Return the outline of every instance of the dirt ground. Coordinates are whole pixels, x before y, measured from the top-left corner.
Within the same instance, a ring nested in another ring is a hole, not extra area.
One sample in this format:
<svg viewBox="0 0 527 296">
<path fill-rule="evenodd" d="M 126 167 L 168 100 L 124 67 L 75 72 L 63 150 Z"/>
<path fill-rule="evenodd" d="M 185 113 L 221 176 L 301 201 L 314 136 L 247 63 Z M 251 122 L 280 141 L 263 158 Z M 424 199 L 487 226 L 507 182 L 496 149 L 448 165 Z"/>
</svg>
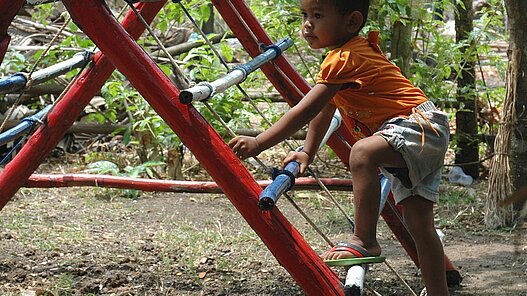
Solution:
<svg viewBox="0 0 527 296">
<path fill-rule="evenodd" d="M 136 199 L 124 197 L 122 191 L 85 187 L 54 189 L 21 189 L 0 213 L 0 295 L 282 295 L 303 295 L 302 290 L 276 260 L 228 200 L 220 194 L 144 193 Z M 442 193 L 446 201 L 438 207 L 437 224 L 445 236 L 445 252 L 463 276 L 462 284 L 451 289 L 451 295 L 527 295 L 527 249 L 526 230 L 523 226 L 505 230 L 486 230 L 482 221 L 482 200 L 485 184 L 480 183 L 469 189 L 453 186 L 443 186 Z M 319 192 L 297 192 L 294 196 L 298 203 L 327 234 L 334 241 L 346 240 L 350 230 L 345 220 Z M 379 236 L 386 259 L 417 294 L 422 288 L 418 271 L 384 223 L 379 222 Z M 412 295 L 385 264 L 372 265 L 366 283 L 380 295 Z M 285 199 L 280 201 L 279 208 L 304 235 L 318 253 L 327 248 L 323 241 Z M 348 205 L 349 193 L 341 193 L 337 195 L 343 205 Z"/>
</svg>

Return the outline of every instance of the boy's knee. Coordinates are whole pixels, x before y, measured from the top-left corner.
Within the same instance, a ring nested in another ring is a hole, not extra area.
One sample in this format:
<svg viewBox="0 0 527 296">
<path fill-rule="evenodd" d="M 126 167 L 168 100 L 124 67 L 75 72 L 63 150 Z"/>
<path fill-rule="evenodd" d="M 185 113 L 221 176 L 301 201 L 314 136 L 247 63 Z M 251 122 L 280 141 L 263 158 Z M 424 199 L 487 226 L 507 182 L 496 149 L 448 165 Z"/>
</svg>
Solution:
<svg viewBox="0 0 527 296">
<path fill-rule="evenodd" d="M 371 154 L 372 152 L 370 148 L 366 143 L 362 141 L 358 141 L 352 146 L 350 154 L 350 166 L 360 166 L 362 165 L 369 164 L 372 158 L 371 159 Z"/>
</svg>

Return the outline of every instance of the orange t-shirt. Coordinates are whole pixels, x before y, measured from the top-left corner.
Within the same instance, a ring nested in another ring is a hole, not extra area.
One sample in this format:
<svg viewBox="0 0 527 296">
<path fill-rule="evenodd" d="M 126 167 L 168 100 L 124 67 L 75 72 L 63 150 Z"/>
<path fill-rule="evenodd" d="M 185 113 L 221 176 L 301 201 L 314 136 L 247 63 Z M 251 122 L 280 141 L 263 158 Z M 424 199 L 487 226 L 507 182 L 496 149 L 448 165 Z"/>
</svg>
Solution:
<svg viewBox="0 0 527 296">
<path fill-rule="evenodd" d="M 376 131 L 382 123 L 389 119 L 400 116 L 408 116 L 413 108 L 427 100 L 426 96 L 421 89 L 417 88 L 406 78 L 402 74 L 399 68 L 388 60 L 382 53 L 378 45 L 378 31 L 373 31 L 368 34 L 368 38 L 358 36 L 351 39 L 341 47 L 331 50 L 324 60 L 317 78 L 317 83 L 326 84 L 340 84 L 348 86 L 339 90 L 332 100 L 341 113 L 345 124 L 351 132 L 360 138 L 370 135 Z"/>
</svg>

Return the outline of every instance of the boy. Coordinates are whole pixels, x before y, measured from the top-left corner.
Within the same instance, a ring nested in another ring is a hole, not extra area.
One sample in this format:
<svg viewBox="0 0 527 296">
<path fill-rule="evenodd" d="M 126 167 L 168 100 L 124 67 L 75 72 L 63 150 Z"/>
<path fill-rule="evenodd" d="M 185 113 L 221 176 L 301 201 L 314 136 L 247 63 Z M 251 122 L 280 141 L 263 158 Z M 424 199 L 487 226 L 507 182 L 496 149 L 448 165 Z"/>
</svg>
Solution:
<svg viewBox="0 0 527 296">
<path fill-rule="evenodd" d="M 423 278 L 428 295 L 448 295 L 445 270 L 443 249 L 434 227 L 433 205 L 438 202 L 438 190 L 444 156 L 447 149 L 449 132 L 446 114 L 437 110 L 423 92 L 402 75 L 399 69 L 385 58 L 378 46 L 378 32 L 370 32 L 367 38 L 357 36 L 366 21 L 370 0 L 301 0 L 300 5 L 303 17 L 302 34 L 312 48 L 326 48 L 330 50 L 322 64 L 317 79 L 317 83 L 303 99 L 270 128 L 256 137 L 236 137 L 229 142 L 230 147 L 241 158 L 251 157 L 287 138 L 309 122 L 308 132 L 303 151 L 290 153 L 284 160 L 284 164 L 294 160 L 300 163 L 301 174 L 312 161 L 337 107 L 348 129 L 361 139 L 353 145 L 349 159 L 350 170 L 353 178 L 354 192 L 355 231 L 348 243 L 338 245 L 320 256 L 326 260 L 365 256 L 377 256 L 381 254 L 381 248 L 376 239 L 376 228 L 378 217 L 380 194 L 380 185 L 377 171 L 378 167 L 390 179 L 393 193 L 397 203 L 403 206 L 404 217 L 415 242 Z"/>
</svg>

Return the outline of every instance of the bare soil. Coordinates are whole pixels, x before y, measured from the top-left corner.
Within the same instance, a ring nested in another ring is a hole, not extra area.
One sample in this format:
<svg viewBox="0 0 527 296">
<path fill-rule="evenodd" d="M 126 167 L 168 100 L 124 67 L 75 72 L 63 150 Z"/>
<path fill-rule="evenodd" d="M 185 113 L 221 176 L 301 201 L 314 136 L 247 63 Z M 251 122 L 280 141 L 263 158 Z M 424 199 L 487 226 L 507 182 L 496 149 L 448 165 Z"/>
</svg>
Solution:
<svg viewBox="0 0 527 296">
<path fill-rule="evenodd" d="M 144 193 L 137 199 L 124 197 L 122 191 L 84 187 L 55 189 L 21 189 L 0 213 L 0 295 L 303 295 L 302 290 L 279 264 L 227 199 L 221 194 Z M 469 189 L 445 185 L 442 193 L 447 201 L 438 207 L 437 223 L 445 235 L 445 247 L 447 255 L 458 268 L 463 278 L 461 285 L 451 288 L 451 295 L 527 295 L 527 252 L 526 229 L 521 227 L 504 230 L 487 230 L 483 223 L 482 207 L 485 183 L 478 183 Z M 346 240 L 350 230 L 344 219 L 319 192 L 296 192 L 295 198 L 299 204 L 327 234 L 334 241 Z M 418 271 L 384 223 L 379 222 L 379 238 L 388 261 L 417 294 L 422 288 Z M 367 285 L 382 295 L 411 295 L 394 273 L 384 264 L 373 265 L 367 279 Z M 285 200 L 280 200 L 280 209 L 305 236 L 317 252 L 323 251 L 327 246 Z M 336 195 L 344 205 L 349 206 L 349 192 Z"/>
</svg>

